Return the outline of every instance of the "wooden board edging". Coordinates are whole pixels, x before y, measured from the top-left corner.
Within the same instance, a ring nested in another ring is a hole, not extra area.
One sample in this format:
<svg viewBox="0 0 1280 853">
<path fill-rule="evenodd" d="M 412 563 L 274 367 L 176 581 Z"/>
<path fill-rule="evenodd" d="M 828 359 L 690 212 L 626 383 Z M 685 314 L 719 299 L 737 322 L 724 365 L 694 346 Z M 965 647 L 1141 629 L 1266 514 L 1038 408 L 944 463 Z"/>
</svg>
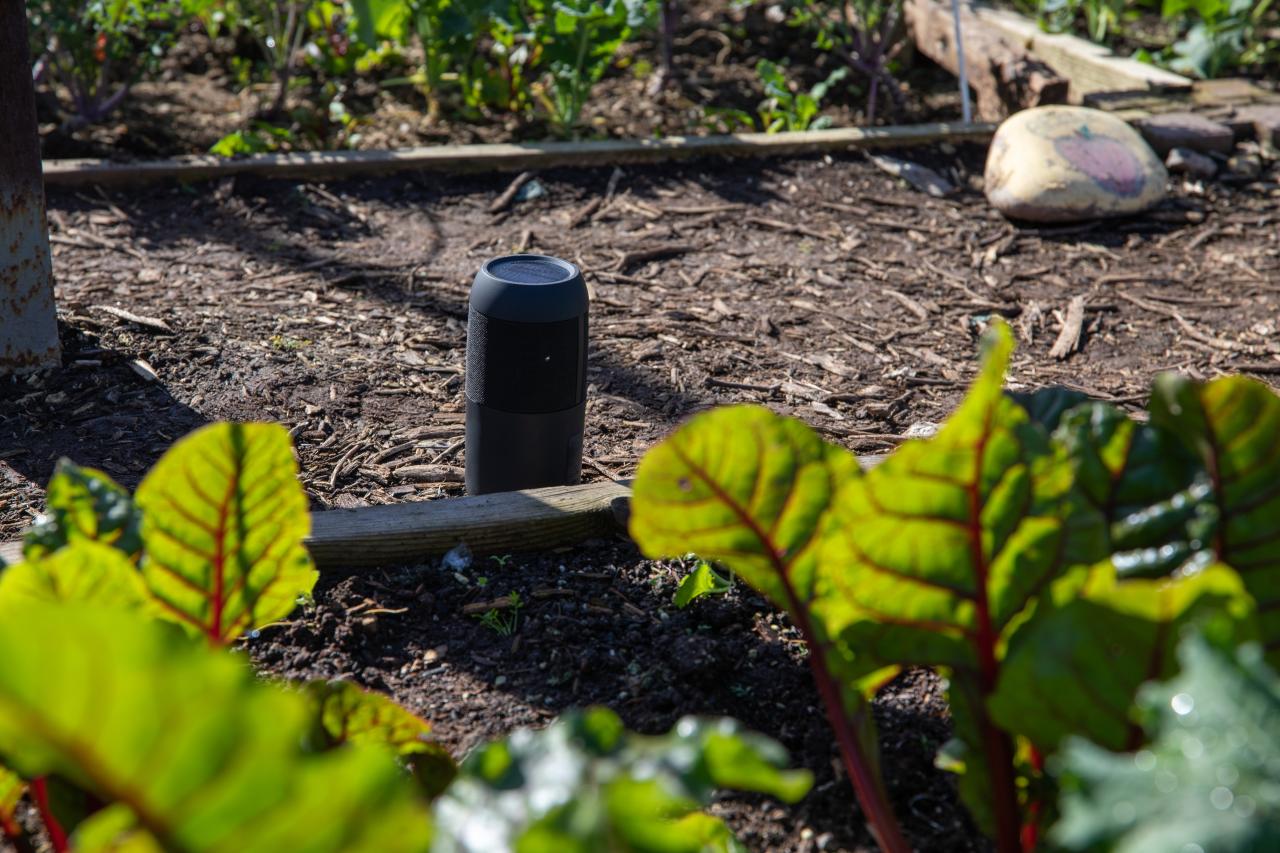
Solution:
<svg viewBox="0 0 1280 853">
<path fill-rule="evenodd" d="M 1087 95 L 1101 92 L 1143 90 L 1189 89 L 1193 82 L 1190 78 L 1130 58 L 1117 56 L 1105 47 L 1070 34 L 1045 32 L 1030 18 L 1010 10 L 972 3 L 972 9 L 979 21 L 1007 38 L 1018 42 L 1069 80 L 1072 100 L 1078 103 Z"/>
<path fill-rule="evenodd" d="M 186 181 L 210 180 L 239 175 L 293 179 L 303 178 L 328 179 L 383 174 L 409 170 L 447 171 L 452 173 L 525 170 L 567 166 L 585 167 L 637 163 L 652 163 L 699 156 L 752 157 L 835 152 L 845 150 L 919 145 L 937 142 L 988 142 L 996 129 L 992 124 L 935 123 L 930 124 L 773 133 L 750 133 L 696 137 L 605 141 L 444 145 L 393 150 L 310 152 L 253 155 L 235 160 L 206 155 L 129 163 L 86 159 L 45 160 L 44 177 L 46 186 L 127 185 L 170 179 Z"/>
<path fill-rule="evenodd" d="M 519 491 L 372 506 L 312 513 L 312 533 L 305 542 L 320 572 L 326 574 L 406 564 L 436 558 L 464 541 L 476 556 L 540 550 L 568 546 L 590 539 L 624 532 L 629 513 L 630 483 L 604 481 L 570 486 L 557 486 Z M 0 542 L 0 556 L 7 564 L 21 561 L 21 541 Z M 872 453 L 857 457 L 864 470 L 880 463 L 886 456 Z"/>
</svg>

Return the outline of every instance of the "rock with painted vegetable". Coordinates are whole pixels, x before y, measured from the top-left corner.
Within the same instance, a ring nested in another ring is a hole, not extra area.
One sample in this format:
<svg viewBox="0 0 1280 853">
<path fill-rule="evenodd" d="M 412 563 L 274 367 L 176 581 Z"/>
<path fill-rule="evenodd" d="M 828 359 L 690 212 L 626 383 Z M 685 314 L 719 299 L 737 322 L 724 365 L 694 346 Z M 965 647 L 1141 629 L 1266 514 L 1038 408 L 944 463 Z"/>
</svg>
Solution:
<svg viewBox="0 0 1280 853">
<path fill-rule="evenodd" d="M 1115 116 L 1098 110 L 1069 106 L 1047 106 L 1020 111 L 1001 124 L 993 139 L 986 164 L 985 189 L 988 200 L 1007 217 L 1036 222 L 1066 222 L 1139 213 L 1165 198 L 1167 173 L 1163 164 L 1137 131 Z"/>
</svg>

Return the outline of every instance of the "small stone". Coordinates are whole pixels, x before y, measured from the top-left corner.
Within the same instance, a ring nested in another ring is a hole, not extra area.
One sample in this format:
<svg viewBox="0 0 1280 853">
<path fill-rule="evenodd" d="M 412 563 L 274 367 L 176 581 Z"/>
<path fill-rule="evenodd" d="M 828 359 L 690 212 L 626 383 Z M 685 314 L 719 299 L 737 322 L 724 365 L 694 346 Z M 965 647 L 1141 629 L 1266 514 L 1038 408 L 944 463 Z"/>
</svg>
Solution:
<svg viewBox="0 0 1280 853">
<path fill-rule="evenodd" d="M 1232 123 L 1241 123 L 1253 131 L 1259 143 L 1276 147 L 1280 147 L 1280 105 L 1268 104 L 1258 104 L 1238 108 L 1232 118 Z"/>
<path fill-rule="evenodd" d="M 1195 178 L 1205 179 L 1212 178 L 1217 172 L 1217 163 L 1210 157 L 1187 148 L 1174 148 L 1169 153 L 1165 162 L 1167 169 L 1172 173 L 1185 174 Z"/>
<path fill-rule="evenodd" d="M 1106 216 L 1131 215 L 1145 210 L 1165 198 L 1167 173 L 1162 162 L 1134 129 L 1118 117 L 1098 110 L 1072 106 L 1048 106 L 1019 111 L 1000 125 L 992 141 L 985 168 L 985 193 L 994 207 L 1010 218 L 1039 222 L 1070 222 Z"/>
<path fill-rule="evenodd" d="M 1167 113 L 1146 118 L 1138 122 L 1137 126 L 1142 135 L 1156 152 L 1163 155 L 1175 148 L 1188 148 L 1195 151 L 1228 153 L 1234 148 L 1235 135 L 1230 126 L 1194 113 Z"/>
<path fill-rule="evenodd" d="M 1262 169 L 1261 159 L 1255 154 L 1242 154 L 1230 157 L 1227 163 L 1228 169 L 1234 174 L 1251 180 L 1260 176 Z"/>
<path fill-rule="evenodd" d="M 148 284 L 156 283 L 162 280 L 162 275 L 161 271 L 155 268 L 146 267 L 140 270 L 137 274 L 137 279 L 139 283 Z"/>
<path fill-rule="evenodd" d="M 956 192 L 956 186 L 934 170 L 913 162 L 882 155 L 870 155 L 871 162 L 885 173 L 902 179 L 915 189 L 936 198 L 941 198 Z"/>
</svg>

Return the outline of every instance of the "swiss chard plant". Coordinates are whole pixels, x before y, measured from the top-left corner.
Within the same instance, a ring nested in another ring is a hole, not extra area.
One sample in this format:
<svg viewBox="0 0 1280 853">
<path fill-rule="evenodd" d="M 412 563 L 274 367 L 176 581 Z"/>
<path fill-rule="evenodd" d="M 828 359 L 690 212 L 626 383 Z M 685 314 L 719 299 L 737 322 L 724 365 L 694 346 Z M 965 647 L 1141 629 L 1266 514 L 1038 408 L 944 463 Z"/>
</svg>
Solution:
<svg viewBox="0 0 1280 853">
<path fill-rule="evenodd" d="M 1056 813 L 1054 781 L 1043 769 L 1068 737 L 1083 737 L 1110 749 L 1135 749 L 1146 737 L 1136 720 L 1133 700 L 1144 681 L 1175 675 L 1177 637 L 1193 626 L 1230 645 L 1258 637 L 1274 660 L 1280 652 L 1280 473 L 1280 400 L 1261 383 L 1233 376 L 1204 384 L 1168 375 L 1155 383 L 1148 424 L 1136 423 L 1108 405 L 1050 390 L 1016 400 L 1001 389 L 1013 342 L 1007 328 L 998 324 L 989 335 L 983 368 L 964 402 L 935 437 L 904 443 L 880 465 L 864 473 L 853 456 L 797 422 L 756 407 L 730 407 L 697 416 L 647 456 L 636 475 L 631 533 L 650 556 L 695 553 L 730 567 L 787 613 L 810 646 L 809 663 L 863 813 L 884 850 L 907 849 L 900 827 L 884 792 L 869 701 L 903 666 L 934 666 L 947 676 L 956 734 L 938 762 L 960 773 L 960 796 L 1000 851 L 1030 850 Z"/>
<path fill-rule="evenodd" d="M 186 5 L 178 0 L 151 3 L 144 0 L 38 0 L 26 4 L 34 57 L 33 80 L 38 85 L 44 84 L 63 115 L 65 128 L 74 129 L 102 121 L 122 103 L 133 85 L 145 72 L 156 69 L 172 43 L 180 21 L 186 19 Z"/>
<path fill-rule="evenodd" d="M 776 743 L 740 731 L 733 721 L 683 720 L 667 739 L 633 737 L 603 708 L 572 716 L 543 733 L 523 732 L 476 752 L 460 769 L 432 736 L 429 724 L 388 698 L 346 681 L 264 682 L 230 643 L 288 614 L 317 578 L 303 545 L 310 524 L 287 433 L 276 424 L 214 424 L 181 440 L 162 457 L 132 497 L 102 472 L 61 462 L 50 485 L 47 512 L 26 538 L 23 561 L 0 571 L 0 833 L 21 852 L 35 848 L 31 830 L 19 817 L 19 804 L 28 800 L 53 850 L 497 850 L 484 826 L 526 850 L 539 839 L 560 849 L 594 850 L 605 837 L 616 851 L 740 850 L 728 828 L 699 810 L 717 787 L 766 792 L 792 801 L 808 790 L 808 773 L 780 770 L 784 756 Z M 433 833 L 430 802 L 443 795 Z"/>
<path fill-rule="evenodd" d="M 823 101 L 832 87 L 848 76 L 849 69 L 845 67 L 836 69 L 823 81 L 815 85 L 808 91 L 793 92 L 783 70 L 768 60 L 761 60 L 757 66 L 757 74 L 765 90 L 766 98 L 759 111 L 766 132 L 791 131 L 803 131 L 813 129 L 821 129 L 830 125 L 830 119 L 819 115 Z"/>
</svg>

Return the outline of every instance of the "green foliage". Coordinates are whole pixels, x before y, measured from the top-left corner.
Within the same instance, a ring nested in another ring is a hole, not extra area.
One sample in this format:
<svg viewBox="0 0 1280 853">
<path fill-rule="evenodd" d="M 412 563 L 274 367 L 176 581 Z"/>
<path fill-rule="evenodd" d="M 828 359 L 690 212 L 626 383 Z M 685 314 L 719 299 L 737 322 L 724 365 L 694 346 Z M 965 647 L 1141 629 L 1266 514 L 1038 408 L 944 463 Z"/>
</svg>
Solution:
<svg viewBox="0 0 1280 853">
<path fill-rule="evenodd" d="M 463 762 L 458 778 L 435 804 L 434 813 L 440 833 L 436 853 L 518 850 L 527 853 L 588 853 L 599 850 L 673 853 L 744 850 L 721 821 L 698 811 L 718 788 L 763 792 L 792 803 L 807 793 L 812 781 L 808 771 L 783 771 L 785 753 L 776 742 L 744 732 L 734 721 L 684 718 L 666 736 L 650 737 L 628 734 L 615 714 L 601 707 L 567 714 L 542 731 L 520 730 L 475 751 Z"/>
<path fill-rule="evenodd" d="M 16 811 L 25 791 L 25 784 L 19 776 L 0 764 L 0 835 L 12 839 L 22 837 L 22 830 L 16 819 Z"/>
<path fill-rule="evenodd" d="M 362 689 L 349 681 L 309 681 L 303 688 L 315 706 L 313 742 L 326 750 L 343 744 L 370 745 L 389 749 L 407 765 L 427 796 L 433 798 L 443 791 L 456 774 L 456 766 L 448 752 L 430 738 L 431 725 L 383 695 Z"/>
<path fill-rule="evenodd" d="M 24 536 L 23 552 L 25 559 L 37 559 L 75 541 L 95 541 L 114 546 L 131 558 L 136 558 L 141 550 L 140 517 L 128 493 L 103 472 L 78 466 L 65 458 L 57 463 L 47 489 L 46 509 Z"/>
<path fill-rule="evenodd" d="M 1052 840 L 1064 850 L 1108 850 L 1117 853 L 1151 853 L 1193 849 L 1214 853 L 1276 850 L 1280 845 L 1280 680 L 1265 664 L 1257 647 L 1246 647 L 1234 655 L 1193 636 L 1180 645 L 1181 674 L 1171 681 L 1143 689 L 1138 704 L 1146 725 L 1148 746 L 1136 752 L 1114 755 L 1084 740 L 1071 740 L 1060 758 L 1063 791 L 1062 820 L 1053 828 Z"/>
<path fill-rule="evenodd" d="M 719 574 L 710 564 L 700 559 L 694 569 L 682 579 L 674 596 L 673 602 L 677 608 L 683 609 L 697 599 L 707 595 L 724 594 L 731 590 L 733 585 L 732 578 L 727 578 Z"/>
<path fill-rule="evenodd" d="M 248 129 L 234 131 L 222 137 L 209 149 L 212 154 L 228 158 L 245 155 L 275 152 L 287 147 L 291 147 L 295 140 L 294 135 L 288 128 L 279 127 L 265 122 L 254 121 Z"/>
<path fill-rule="evenodd" d="M 1280 650 L 1280 453 L 1280 400 L 1261 383 L 1231 377 L 1204 383 L 1164 376 L 1155 384 L 1149 424 L 1136 424 L 1111 407 L 1055 391 L 1014 397 L 1000 391 L 1013 343 L 1007 328 L 998 324 L 988 338 L 984 366 L 964 402 L 933 438 L 908 442 L 864 475 L 845 451 L 826 444 L 804 425 L 752 406 L 700 414 L 645 458 L 634 482 L 632 533 L 647 555 L 667 556 L 691 550 L 727 565 L 786 610 L 811 646 L 814 674 L 865 810 L 883 840 L 893 817 L 876 813 L 875 752 L 862 702 L 903 666 L 937 666 L 948 676 L 956 737 L 938 760 L 962 773 L 960 796 L 1002 850 L 1014 850 L 1023 831 L 1052 815 L 1052 785 L 1040 769 L 1068 737 L 1084 736 L 1111 748 L 1137 748 L 1144 738 L 1133 714 L 1134 697 L 1143 681 L 1175 675 L 1174 642 L 1190 626 L 1229 646 L 1258 636 L 1273 655 Z"/>
<path fill-rule="evenodd" d="M 312 721 L 307 702 L 299 693 L 260 682 L 243 658 L 187 640 L 171 626 L 87 604 L 33 604 L 0 620 L 0 748 L 4 761 L 29 779 L 56 773 L 110 806 L 77 831 L 85 837 L 114 837 L 123 832 L 144 833 L 156 846 L 172 850 L 426 850 L 430 825 L 412 786 L 382 749 L 353 745 L 319 754 L 302 748 Z"/>
<path fill-rule="evenodd" d="M 127 556 L 116 549 L 98 542 L 82 540 L 49 554 L 24 561 L 6 569 L 0 575 L 0 613 L 7 608 L 19 608 L 30 602 L 91 601 L 114 607 L 141 610 L 151 609 L 151 596 L 141 574 Z"/>
<path fill-rule="evenodd" d="M 297 466 L 288 434 L 280 425 L 221 423 L 200 429 L 176 443 L 151 470 L 137 490 L 136 501 L 143 514 L 142 530 L 145 552 L 140 568 L 163 614 L 216 643 L 228 643 L 245 632 L 285 616 L 295 607 L 298 595 L 309 592 L 318 576 L 302 543 L 310 529 L 306 495 L 297 479 Z"/>
<path fill-rule="evenodd" d="M 868 123 L 876 121 L 881 92 L 888 95 L 892 103 L 900 104 L 903 96 L 892 69 L 894 60 L 903 47 L 902 6 L 900 0 L 786 0 L 781 6 L 788 11 L 787 22 L 811 35 L 815 47 L 830 54 L 867 84 L 866 114 Z"/>
<path fill-rule="evenodd" d="M 1280 48 L 1275 28 L 1280 22 L 1280 12 L 1271 0 L 1141 0 L 1135 3 L 1124 0 L 1021 0 L 1020 5 L 1037 14 L 1043 27 L 1054 32 L 1069 31 L 1080 21 L 1087 36 L 1100 43 L 1111 43 L 1134 33 L 1132 23 L 1143 13 L 1158 13 L 1169 36 L 1153 54 L 1144 48 L 1137 53 L 1141 58 L 1159 63 L 1179 72 L 1200 77 L 1214 77 L 1236 73 L 1275 61 Z"/>
<path fill-rule="evenodd" d="M 186 16 L 184 3 L 177 0 L 87 0 L 37 0 L 26 4 L 33 55 L 36 59 L 33 77 L 37 83 L 47 82 L 66 116 L 66 124 L 73 128 L 102 121 L 119 105 L 142 74 L 157 69 Z"/>
<path fill-rule="evenodd" d="M 801 131 L 828 127 L 831 122 L 829 117 L 819 117 L 821 105 L 831 87 L 845 78 L 850 70 L 846 67 L 838 68 L 823 81 L 817 84 L 807 92 L 792 92 L 784 73 L 775 63 L 762 59 L 757 65 L 756 71 L 767 96 L 760 108 L 760 115 L 766 131 L 771 133 L 781 131 Z"/>
</svg>

